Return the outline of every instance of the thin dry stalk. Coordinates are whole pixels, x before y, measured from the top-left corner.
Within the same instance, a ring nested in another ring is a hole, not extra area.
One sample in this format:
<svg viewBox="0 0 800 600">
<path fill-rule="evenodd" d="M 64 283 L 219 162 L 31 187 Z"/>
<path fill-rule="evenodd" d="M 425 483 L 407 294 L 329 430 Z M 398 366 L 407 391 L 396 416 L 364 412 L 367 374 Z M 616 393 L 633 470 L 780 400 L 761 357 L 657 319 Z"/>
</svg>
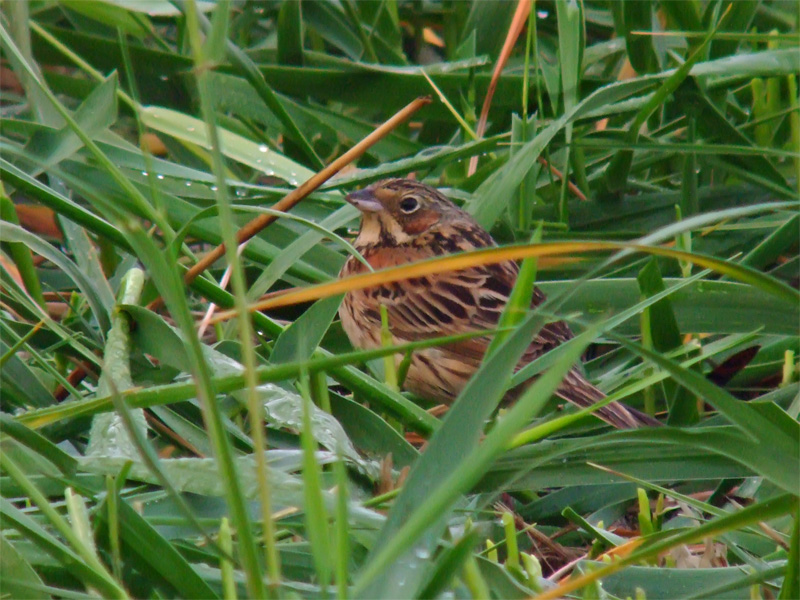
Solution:
<svg viewBox="0 0 800 600">
<path fill-rule="evenodd" d="M 518 4 L 492 75 L 483 104 L 476 132 L 479 139 L 484 136 L 489 111 L 497 83 L 518 38 L 524 27 L 531 8 L 531 0 L 519 0 Z M 478 157 L 474 155 L 470 160 L 468 171 L 468 176 L 474 175 L 477 167 Z"/>
<path fill-rule="evenodd" d="M 287 211 L 352 162 L 356 160 L 370 148 L 413 115 L 418 110 L 431 102 L 431 97 L 420 97 L 410 103 L 377 128 L 352 148 L 284 197 L 270 208 L 277 211 Z M 274 221 L 278 217 L 264 214 L 257 217 L 241 228 L 237 233 L 237 244 L 242 244 L 250 239 Z M 226 253 L 224 244 L 220 244 L 185 273 L 184 280 L 187 286 L 201 273 Z M 68 379 L 72 385 L 77 385 L 87 376 L 88 364 L 81 364 L 69 374 Z M 58 400 L 65 398 L 69 392 L 60 385 L 55 395 Z M 158 308 L 163 302 L 162 297 L 158 297 L 147 306 L 151 310 Z"/>
<path fill-rule="evenodd" d="M 531 8 L 530 0 L 519 0 L 515 13 L 513 17 L 502 49 L 495 66 L 481 111 L 476 131 L 477 139 L 482 138 L 485 132 L 489 111 L 499 78 L 522 31 L 528 18 Z M 572 181 L 567 181 L 568 188 L 573 195 L 583 201 L 587 199 L 584 193 Z M 550 170 L 556 178 L 563 180 L 564 176 L 561 171 L 547 162 L 543 157 L 539 157 L 538 161 Z M 468 176 L 473 175 L 477 169 L 478 155 L 471 157 L 468 168 Z"/>
<path fill-rule="evenodd" d="M 289 210 L 349 164 L 360 157 L 371 147 L 404 122 L 419 109 L 431 102 L 430 97 L 419 97 L 399 111 L 349 150 L 281 199 L 271 207 L 272 210 L 284 212 Z M 237 232 L 237 244 L 242 244 L 253 237 L 278 218 L 273 214 L 262 214 L 250 221 Z M 225 254 L 225 244 L 220 244 L 189 269 L 184 276 L 184 281 L 188 285 L 201 273 Z M 149 308 L 153 309 L 161 303 L 161 297 L 151 303 Z"/>
</svg>

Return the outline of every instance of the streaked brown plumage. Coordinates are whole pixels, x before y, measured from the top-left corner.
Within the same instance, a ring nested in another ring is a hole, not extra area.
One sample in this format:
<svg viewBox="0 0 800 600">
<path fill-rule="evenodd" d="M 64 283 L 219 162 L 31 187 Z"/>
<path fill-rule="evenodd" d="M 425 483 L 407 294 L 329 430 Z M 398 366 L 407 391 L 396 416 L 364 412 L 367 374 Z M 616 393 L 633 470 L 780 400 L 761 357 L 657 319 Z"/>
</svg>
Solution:
<svg viewBox="0 0 800 600">
<path fill-rule="evenodd" d="M 397 344 L 472 331 L 495 328 L 516 280 L 519 266 L 514 262 L 504 262 L 351 292 L 346 295 L 339 312 L 344 329 L 354 346 L 361 348 L 380 347 L 380 304 L 386 305 L 390 331 Z M 494 240 L 473 218 L 432 187 L 412 180 L 390 179 L 351 194 L 346 199 L 362 212 L 362 224 L 354 246 L 375 269 L 400 265 L 442 255 L 495 245 Z M 453 401 L 479 366 L 490 340 L 487 336 L 418 351 L 414 354 L 403 386 L 415 394 L 445 403 Z M 517 365 L 518 369 L 572 337 L 572 332 L 564 321 L 556 321 L 543 326 Z M 557 395 L 580 406 L 588 406 L 606 396 L 588 382 L 577 369 L 572 369 L 557 391 Z M 652 419 L 615 402 L 597 411 L 599 416 L 616 427 L 625 428 L 654 423 Z M 342 268 L 341 277 L 364 272 L 366 267 L 351 256 Z M 535 287 L 531 306 L 538 306 L 546 297 Z M 516 390 L 510 390 L 509 398 L 513 397 Z"/>
</svg>

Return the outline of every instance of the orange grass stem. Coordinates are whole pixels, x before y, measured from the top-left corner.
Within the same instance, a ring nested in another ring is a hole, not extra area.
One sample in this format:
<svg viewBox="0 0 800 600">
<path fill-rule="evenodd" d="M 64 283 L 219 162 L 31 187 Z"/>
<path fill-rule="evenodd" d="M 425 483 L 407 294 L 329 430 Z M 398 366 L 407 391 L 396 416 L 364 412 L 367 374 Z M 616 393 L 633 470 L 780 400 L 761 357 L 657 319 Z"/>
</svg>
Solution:
<svg viewBox="0 0 800 600">
<path fill-rule="evenodd" d="M 510 260 L 519 260 L 529 257 L 572 255 L 581 252 L 627 250 L 688 261 L 692 263 L 738 279 L 744 279 L 741 267 L 714 258 L 671 249 L 661 246 L 649 246 L 624 242 L 567 242 L 492 248 L 478 251 L 452 255 L 354 276 L 304 288 L 297 288 L 269 294 L 268 298 L 255 303 L 249 307 L 249 311 L 260 311 L 312 301 L 345 293 L 409 279 L 492 264 Z M 800 296 L 786 285 L 769 291 L 795 303 Z M 226 311 L 219 314 L 213 322 L 222 321 L 236 316 L 236 311 Z M 766 277 L 757 272 L 748 272 L 747 278 L 760 281 L 763 285 Z"/>
<path fill-rule="evenodd" d="M 516 42 L 523 29 L 531 9 L 531 0 L 518 0 L 517 8 L 513 17 L 502 48 L 494 69 L 480 115 L 476 131 L 478 138 L 482 137 L 485 131 L 488 118 L 488 114 L 499 78 L 510 56 Z M 468 171 L 468 176 L 473 175 L 477 168 L 478 157 L 474 156 L 470 160 Z"/>
</svg>

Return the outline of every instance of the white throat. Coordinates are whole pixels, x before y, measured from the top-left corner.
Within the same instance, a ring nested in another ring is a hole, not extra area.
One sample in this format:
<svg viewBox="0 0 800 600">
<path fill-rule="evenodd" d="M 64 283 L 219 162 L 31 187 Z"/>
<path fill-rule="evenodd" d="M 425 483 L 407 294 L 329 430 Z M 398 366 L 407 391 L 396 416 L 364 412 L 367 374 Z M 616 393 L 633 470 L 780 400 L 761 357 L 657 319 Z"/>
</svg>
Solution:
<svg viewBox="0 0 800 600">
<path fill-rule="evenodd" d="M 362 215 L 362 223 L 356 241 L 356 247 L 366 247 L 375 245 L 379 242 L 381 235 L 381 223 L 376 213 L 366 213 Z"/>
<path fill-rule="evenodd" d="M 380 244 L 384 232 L 392 237 L 397 244 L 404 244 L 410 241 L 411 237 L 403 230 L 401 225 L 387 214 L 381 213 L 364 213 L 362 217 L 362 224 L 356 242 L 356 247 L 367 247 Z"/>
</svg>

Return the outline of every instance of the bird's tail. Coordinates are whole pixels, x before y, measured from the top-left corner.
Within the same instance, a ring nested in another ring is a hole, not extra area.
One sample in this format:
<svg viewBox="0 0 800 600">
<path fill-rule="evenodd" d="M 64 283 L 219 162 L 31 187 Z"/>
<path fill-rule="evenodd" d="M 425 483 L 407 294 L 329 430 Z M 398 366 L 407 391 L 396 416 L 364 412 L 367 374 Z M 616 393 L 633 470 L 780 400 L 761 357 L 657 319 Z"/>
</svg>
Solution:
<svg viewBox="0 0 800 600">
<path fill-rule="evenodd" d="M 572 370 L 568 374 L 556 392 L 556 395 L 582 408 L 590 406 L 607 397 L 605 394 L 586 380 L 581 373 L 576 370 Z M 636 428 L 644 426 L 655 426 L 662 425 L 659 421 L 641 412 L 617 402 L 613 402 L 595 411 L 596 415 L 616 428 L 623 429 Z"/>
</svg>

